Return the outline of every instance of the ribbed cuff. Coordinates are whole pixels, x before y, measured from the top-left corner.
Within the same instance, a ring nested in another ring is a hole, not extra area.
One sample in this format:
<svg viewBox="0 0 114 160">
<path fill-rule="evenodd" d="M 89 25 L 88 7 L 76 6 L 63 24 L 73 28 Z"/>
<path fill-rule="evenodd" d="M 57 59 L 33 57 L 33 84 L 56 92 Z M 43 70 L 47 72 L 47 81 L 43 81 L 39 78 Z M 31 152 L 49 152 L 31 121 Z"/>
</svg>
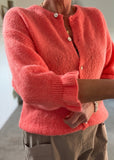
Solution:
<svg viewBox="0 0 114 160">
<path fill-rule="evenodd" d="M 62 82 L 60 76 L 58 77 L 56 77 L 55 81 L 52 82 L 52 91 L 50 99 L 52 103 L 53 105 L 54 103 L 54 109 L 56 107 L 61 108 L 59 107 L 64 107 L 64 104 L 62 96 L 63 98 L 63 91 L 64 91 Z"/>
<path fill-rule="evenodd" d="M 81 111 L 82 106 L 80 100 L 79 101 L 78 96 L 79 88 L 78 83 L 77 81 L 79 72 L 77 71 L 73 72 L 70 72 L 66 74 L 63 76 L 62 76 L 61 80 L 62 78 L 63 90 L 63 100 L 66 105 L 66 108 L 72 111 Z"/>
</svg>

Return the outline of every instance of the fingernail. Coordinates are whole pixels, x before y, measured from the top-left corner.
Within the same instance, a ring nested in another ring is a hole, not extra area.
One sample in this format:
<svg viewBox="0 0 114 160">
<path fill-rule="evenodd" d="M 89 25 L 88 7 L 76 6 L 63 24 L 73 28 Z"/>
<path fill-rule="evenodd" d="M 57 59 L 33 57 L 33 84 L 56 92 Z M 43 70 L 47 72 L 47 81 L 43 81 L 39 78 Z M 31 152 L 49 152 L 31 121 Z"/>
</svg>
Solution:
<svg viewBox="0 0 114 160">
<path fill-rule="evenodd" d="M 70 117 L 70 115 L 68 115 L 64 118 L 66 118 Z"/>
<path fill-rule="evenodd" d="M 67 119 L 72 116 L 73 113 L 72 112 L 66 116 L 65 119 Z"/>
<path fill-rule="evenodd" d="M 68 115 L 64 118 L 66 119 L 70 118 L 71 115 Z"/>
</svg>

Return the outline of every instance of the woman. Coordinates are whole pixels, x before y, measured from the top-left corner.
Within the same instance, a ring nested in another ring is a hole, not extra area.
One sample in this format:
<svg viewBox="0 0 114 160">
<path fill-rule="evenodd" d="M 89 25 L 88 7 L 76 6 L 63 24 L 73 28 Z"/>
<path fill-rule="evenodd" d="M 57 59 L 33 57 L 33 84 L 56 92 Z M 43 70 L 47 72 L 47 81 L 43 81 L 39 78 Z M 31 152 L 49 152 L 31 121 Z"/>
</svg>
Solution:
<svg viewBox="0 0 114 160">
<path fill-rule="evenodd" d="M 7 57 L 12 74 L 12 84 L 17 93 L 20 95 L 23 100 L 23 106 L 19 124 L 20 128 L 24 131 L 24 142 L 26 157 L 25 155 L 26 160 L 90 160 L 107 160 L 107 137 L 104 122 L 108 118 L 108 113 L 102 101 L 104 99 L 114 98 L 114 72 L 114 45 L 111 39 L 102 13 L 97 8 L 88 8 L 75 5 L 71 5 L 71 0 L 45 0 L 40 6 L 34 5 L 26 9 L 17 7 L 10 9 L 5 16 L 3 27 L 3 33 Z"/>
</svg>

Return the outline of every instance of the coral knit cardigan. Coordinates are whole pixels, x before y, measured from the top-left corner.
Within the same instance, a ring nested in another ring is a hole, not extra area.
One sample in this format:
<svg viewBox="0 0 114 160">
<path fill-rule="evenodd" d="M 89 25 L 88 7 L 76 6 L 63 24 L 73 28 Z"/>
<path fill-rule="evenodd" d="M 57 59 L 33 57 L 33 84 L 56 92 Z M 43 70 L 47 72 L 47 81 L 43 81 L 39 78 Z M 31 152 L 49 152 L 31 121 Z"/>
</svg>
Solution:
<svg viewBox="0 0 114 160">
<path fill-rule="evenodd" d="M 64 123 L 63 119 L 72 111 L 81 111 L 81 103 L 78 97 L 78 93 L 79 89 L 77 79 L 114 79 L 114 45 L 111 39 L 102 13 L 97 8 L 88 8 L 74 5 L 77 9 L 75 13 L 69 17 L 69 21 L 73 34 L 73 39 L 80 55 L 78 55 L 67 33 L 65 28 L 62 14 L 56 14 L 37 5 L 34 5 L 27 8 L 14 7 L 7 12 L 4 19 L 3 28 L 3 34 L 6 52 L 12 75 L 12 84 L 17 93 L 20 95 L 23 100 L 23 106 L 19 124 L 20 128 L 28 132 L 44 135 L 65 135 L 79 130 L 83 130 L 90 126 L 98 124 L 105 121 L 108 117 L 108 113 L 104 105 L 103 101 L 99 104 L 98 111 L 92 115 L 87 124 L 81 124 L 77 127 L 72 129 L 68 125 Z"/>
</svg>

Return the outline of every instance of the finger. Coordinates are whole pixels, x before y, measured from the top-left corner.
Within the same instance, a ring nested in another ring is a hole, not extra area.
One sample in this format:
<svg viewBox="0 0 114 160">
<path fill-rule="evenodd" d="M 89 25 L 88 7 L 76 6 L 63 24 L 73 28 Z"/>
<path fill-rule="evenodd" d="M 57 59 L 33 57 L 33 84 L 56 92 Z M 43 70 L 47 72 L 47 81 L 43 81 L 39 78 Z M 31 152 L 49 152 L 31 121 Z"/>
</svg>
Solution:
<svg viewBox="0 0 114 160">
<path fill-rule="evenodd" d="M 78 114 L 75 113 L 72 118 L 72 124 L 76 123 L 79 119 L 81 115 L 81 113 L 76 113 Z"/>
<path fill-rule="evenodd" d="M 64 123 L 65 123 L 71 128 L 72 128 L 72 124 L 68 121 L 64 119 Z"/>
<path fill-rule="evenodd" d="M 68 114 L 65 118 L 65 119 L 69 119 L 74 113 L 75 112 L 70 112 L 70 114 Z"/>
<path fill-rule="evenodd" d="M 72 128 L 73 128 L 73 124 L 76 123 L 76 120 L 77 122 L 80 116 L 80 114 L 77 114 L 77 116 L 73 114 L 69 119 L 64 119 L 64 122 L 69 126 Z"/>
<path fill-rule="evenodd" d="M 82 123 L 84 123 L 84 120 L 80 120 L 73 124 L 68 121 L 66 121 L 64 120 L 67 125 L 71 128 L 76 128 L 78 126 Z"/>
<path fill-rule="evenodd" d="M 72 124 L 76 122 L 81 114 L 78 112 L 77 113 L 73 113 L 73 114 L 66 118 L 64 119 L 67 121 Z"/>
<path fill-rule="evenodd" d="M 86 121 L 85 120 L 82 115 L 81 117 L 79 117 L 78 121 L 75 122 L 72 126 L 72 128 L 75 128 Z"/>
</svg>

